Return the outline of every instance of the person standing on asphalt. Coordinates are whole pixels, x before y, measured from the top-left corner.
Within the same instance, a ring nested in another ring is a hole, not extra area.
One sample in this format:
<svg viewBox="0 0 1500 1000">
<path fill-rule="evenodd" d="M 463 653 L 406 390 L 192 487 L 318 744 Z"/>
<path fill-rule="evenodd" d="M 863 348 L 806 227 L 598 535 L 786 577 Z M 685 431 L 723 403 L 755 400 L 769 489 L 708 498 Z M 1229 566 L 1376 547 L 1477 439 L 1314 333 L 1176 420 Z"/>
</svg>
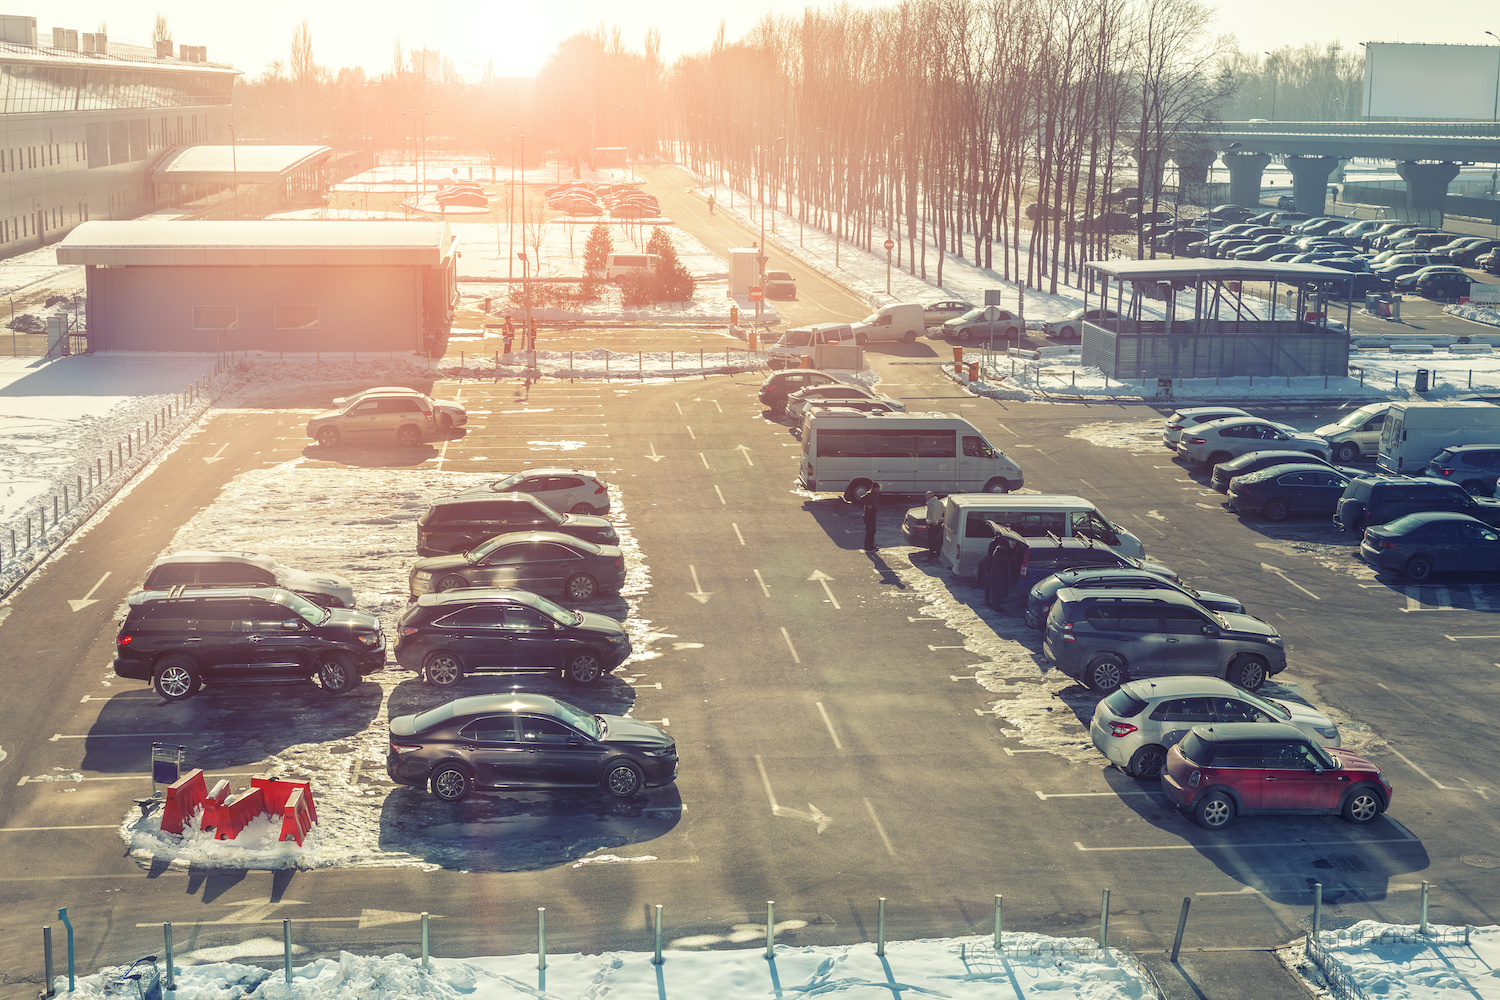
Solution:
<svg viewBox="0 0 1500 1000">
<path fill-rule="evenodd" d="M 711 215 L 715 214 L 715 195 L 711 192 L 708 197 L 708 205 Z"/>
<path fill-rule="evenodd" d="M 1025 546 L 1025 541 L 1008 528 L 996 526 L 995 533 L 982 566 L 984 570 L 985 599 L 989 607 L 998 610 L 1009 595 L 1013 584 L 1018 579 Z"/>
<path fill-rule="evenodd" d="M 511 317 L 507 314 L 504 321 L 502 338 L 503 352 L 506 356 L 511 353 L 514 340 L 514 329 Z"/>
<path fill-rule="evenodd" d="M 936 493 L 929 491 L 926 495 L 927 548 L 929 560 L 935 563 L 938 559 L 943 539 L 943 521 L 945 510 L 945 498 L 939 497 Z"/>
<path fill-rule="evenodd" d="M 537 330 L 536 321 L 533 319 L 529 321 L 529 328 L 527 334 L 527 351 L 535 352 L 536 348 Z"/>
<path fill-rule="evenodd" d="M 870 489 L 863 498 L 863 517 L 865 530 L 864 545 L 864 551 L 873 551 L 875 547 L 875 541 L 880 495 L 880 487 L 878 483 L 872 485 Z"/>
</svg>

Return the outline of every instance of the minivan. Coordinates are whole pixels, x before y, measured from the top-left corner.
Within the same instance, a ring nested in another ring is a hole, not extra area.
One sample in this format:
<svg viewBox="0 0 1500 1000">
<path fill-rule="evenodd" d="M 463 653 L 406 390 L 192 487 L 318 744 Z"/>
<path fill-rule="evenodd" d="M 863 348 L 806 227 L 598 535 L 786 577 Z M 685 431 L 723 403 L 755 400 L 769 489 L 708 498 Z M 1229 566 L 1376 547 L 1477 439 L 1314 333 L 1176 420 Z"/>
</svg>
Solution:
<svg viewBox="0 0 1500 1000">
<path fill-rule="evenodd" d="M 606 280 L 612 281 L 626 275 L 651 273 L 661 261 L 660 256 L 655 254 L 636 253 L 632 254 L 609 254 L 606 260 Z"/>
<path fill-rule="evenodd" d="M 1108 521 L 1092 503 L 1082 497 L 1066 495 L 1024 495 L 1010 496 L 981 493 L 951 494 L 946 501 L 940 562 L 961 577 L 976 576 L 981 558 L 985 556 L 996 525 L 1004 525 L 1024 537 L 1087 537 L 1108 546 L 1123 555 L 1138 559 L 1145 555 L 1144 547 L 1139 538 L 1119 525 Z"/>
<path fill-rule="evenodd" d="M 899 341 L 911 343 L 925 330 L 925 312 L 921 305 L 913 303 L 902 303 L 882 306 L 874 313 L 852 326 L 856 343 L 861 344 L 872 341 Z"/>
<path fill-rule="evenodd" d="M 967 420 L 952 413 L 873 413 L 858 415 L 821 413 L 804 425 L 799 486 L 814 492 L 861 492 L 877 482 L 885 493 L 896 494 L 971 492 L 1005 493 L 1022 488 L 1025 480 L 1021 469 Z"/>
<path fill-rule="evenodd" d="M 854 331 L 848 323 L 822 323 L 788 329 L 774 344 L 766 348 L 770 367 L 797 367 L 802 356 L 812 356 L 814 347 L 821 345 L 853 344 L 855 340 Z"/>
</svg>

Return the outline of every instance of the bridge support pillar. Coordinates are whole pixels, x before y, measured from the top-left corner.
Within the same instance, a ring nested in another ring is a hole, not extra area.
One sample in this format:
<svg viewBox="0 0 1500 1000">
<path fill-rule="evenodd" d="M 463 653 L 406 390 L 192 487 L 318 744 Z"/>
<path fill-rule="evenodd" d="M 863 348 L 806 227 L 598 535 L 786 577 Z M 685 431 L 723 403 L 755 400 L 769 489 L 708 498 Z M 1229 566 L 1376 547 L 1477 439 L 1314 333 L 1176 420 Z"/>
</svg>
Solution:
<svg viewBox="0 0 1500 1000">
<path fill-rule="evenodd" d="M 1339 164 L 1337 157 L 1324 156 L 1286 155 L 1284 159 L 1284 164 L 1293 177 L 1293 199 L 1297 211 L 1317 216 L 1325 213 L 1328 177 Z"/>
<path fill-rule="evenodd" d="M 1230 174 L 1229 202 L 1246 207 L 1259 207 L 1262 172 L 1271 161 L 1270 154 L 1260 153 L 1222 152 L 1221 158 Z"/>
<path fill-rule="evenodd" d="M 1459 174 L 1459 165 L 1453 162 L 1428 163 L 1413 161 L 1401 161 L 1397 166 L 1397 172 L 1407 183 L 1407 217 L 1431 225 L 1442 225 L 1443 209 L 1449 183 Z"/>
<path fill-rule="evenodd" d="M 1177 195 L 1179 203 L 1207 205 L 1207 184 L 1209 171 L 1216 157 L 1212 149 L 1179 149 L 1173 151 L 1173 158 L 1177 166 Z"/>
</svg>

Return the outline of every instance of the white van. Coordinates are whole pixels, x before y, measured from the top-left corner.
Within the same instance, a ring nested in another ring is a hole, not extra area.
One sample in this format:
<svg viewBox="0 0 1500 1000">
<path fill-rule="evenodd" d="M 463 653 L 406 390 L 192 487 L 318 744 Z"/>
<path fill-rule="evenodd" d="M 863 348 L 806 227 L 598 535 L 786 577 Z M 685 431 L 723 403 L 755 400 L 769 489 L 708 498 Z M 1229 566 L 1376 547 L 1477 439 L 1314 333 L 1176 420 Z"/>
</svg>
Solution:
<svg viewBox="0 0 1500 1000">
<path fill-rule="evenodd" d="M 823 323 L 787 329 L 774 344 L 766 348 L 770 367 L 796 367 L 803 356 L 812 356 L 814 347 L 821 345 L 836 345 L 853 343 L 855 334 L 849 324 L 837 323 Z"/>
<path fill-rule="evenodd" d="M 1346 414 L 1337 421 L 1317 428 L 1313 433 L 1327 442 L 1333 460 L 1341 464 L 1348 464 L 1378 453 L 1384 421 L 1392 403 L 1388 402 L 1378 402 L 1365 405 Z"/>
<path fill-rule="evenodd" d="M 923 307 L 917 304 L 892 304 L 884 306 L 860 322 L 852 325 L 856 343 L 861 344 L 871 341 L 903 341 L 911 344 L 921 334 L 925 332 L 925 313 Z"/>
<path fill-rule="evenodd" d="M 605 280 L 612 281 L 626 275 L 652 272 L 662 259 L 657 254 L 636 253 L 634 254 L 609 254 L 606 260 Z"/>
<path fill-rule="evenodd" d="M 1023 537 L 1086 537 L 1107 545 L 1124 556 L 1144 558 L 1145 550 L 1139 538 L 1119 525 L 1111 522 L 1090 502 L 1082 497 L 1067 495 L 1044 495 L 997 496 L 982 494 L 963 494 L 947 496 L 943 524 L 943 539 L 939 560 L 961 577 L 977 577 L 979 563 L 986 553 L 996 525 L 1007 527 Z"/>
<path fill-rule="evenodd" d="M 1408 475 L 1421 475 L 1429 461 L 1439 452 L 1453 445 L 1500 443 L 1500 406 L 1483 402 L 1394 402 L 1387 411 L 1381 434 L 1378 465 L 1382 471 Z"/>
<path fill-rule="evenodd" d="M 883 413 L 853 414 L 819 413 L 804 424 L 799 485 L 811 491 L 843 493 L 856 486 L 878 483 L 886 494 L 911 494 L 985 491 L 999 494 L 1023 486 L 1023 471 L 968 421 L 952 413 Z"/>
</svg>

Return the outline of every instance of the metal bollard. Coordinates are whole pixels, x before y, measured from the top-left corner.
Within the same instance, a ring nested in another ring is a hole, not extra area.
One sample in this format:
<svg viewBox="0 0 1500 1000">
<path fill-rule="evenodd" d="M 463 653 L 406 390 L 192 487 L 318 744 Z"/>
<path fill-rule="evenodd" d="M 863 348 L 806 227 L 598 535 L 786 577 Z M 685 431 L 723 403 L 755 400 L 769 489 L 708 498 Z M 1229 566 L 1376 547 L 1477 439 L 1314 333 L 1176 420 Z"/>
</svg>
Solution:
<svg viewBox="0 0 1500 1000">
<path fill-rule="evenodd" d="M 42 995 L 47 998 L 55 995 L 54 978 L 54 966 L 51 933 L 51 926 L 42 926 L 44 957 L 44 981 L 45 989 Z"/>
<path fill-rule="evenodd" d="M 766 945 L 765 958 L 769 960 L 774 958 L 774 901 L 767 901 L 766 932 Z"/>
<path fill-rule="evenodd" d="M 173 955 L 173 933 L 172 922 L 163 922 L 164 942 L 164 948 L 166 971 L 164 988 L 168 991 L 175 991 L 176 987 L 173 968 L 174 964 Z"/>
<path fill-rule="evenodd" d="M 287 984 L 292 983 L 292 949 L 290 919 L 284 918 L 283 923 L 284 965 L 284 979 Z"/>
<path fill-rule="evenodd" d="M 54 513 L 54 526 L 60 521 L 59 509 L 59 499 L 55 493 L 52 498 L 53 499 Z"/>
<path fill-rule="evenodd" d="M 76 988 L 75 963 L 74 934 L 73 928 L 67 914 L 67 910 L 65 906 L 58 910 L 59 919 L 63 922 L 67 932 L 69 992 L 74 992 Z"/>
<path fill-rule="evenodd" d="M 663 919 L 663 904 L 655 904 L 655 950 L 653 964 L 660 966 L 664 961 L 662 953 Z"/>
<path fill-rule="evenodd" d="M 1106 888 L 1102 890 L 1101 917 L 1099 939 L 1099 947 L 1107 950 L 1109 905 L 1110 889 Z"/>
<path fill-rule="evenodd" d="M 545 907 L 537 907 L 537 929 L 538 971 L 544 971 L 546 966 Z"/>
<path fill-rule="evenodd" d="M 429 914 L 426 910 L 420 914 L 421 926 L 421 965 L 424 969 L 429 967 Z"/>
<path fill-rule="evenodd" d="M 885 914 L 886 906 L 886 897 L 879 897 L 878 906 L 877 956 L 882 957 L 885 955 L 885 942 L 886 920 Z"/>
<path fill-rule="evenodd" d="M 1188 916 L 1191 901 L 1191 897 L 1184 897 L 1177 930 L 1171 952 L 1171 960 L 1173 964 L 1177 962 Z"/>
<path fill-rule="evenodd" d="M 1314 940 L 1319 940 L 1321 931 L 1322 903 L 1323 885 L 1320 881 L 1313 884 L 1314 899 L 1313 903 L 1312 930 Z"/>
<path fill-rule="evenodd" d="M 1428 935 L 1429 931 L 1428 912 L 1429 914 L 1429 897 L 1430 883 L 1424 880 L 1421 885 L 1420 919 L 1419 924 L 1419 932 L 1424 936 Z"/>
<path fill-rule="evenodd" d="M 1002 894 L 995 894 L 994 899 L 994 930 L 993 941 L 996 952 L 999 953 L 1002 949 Z"/>
</svg>

